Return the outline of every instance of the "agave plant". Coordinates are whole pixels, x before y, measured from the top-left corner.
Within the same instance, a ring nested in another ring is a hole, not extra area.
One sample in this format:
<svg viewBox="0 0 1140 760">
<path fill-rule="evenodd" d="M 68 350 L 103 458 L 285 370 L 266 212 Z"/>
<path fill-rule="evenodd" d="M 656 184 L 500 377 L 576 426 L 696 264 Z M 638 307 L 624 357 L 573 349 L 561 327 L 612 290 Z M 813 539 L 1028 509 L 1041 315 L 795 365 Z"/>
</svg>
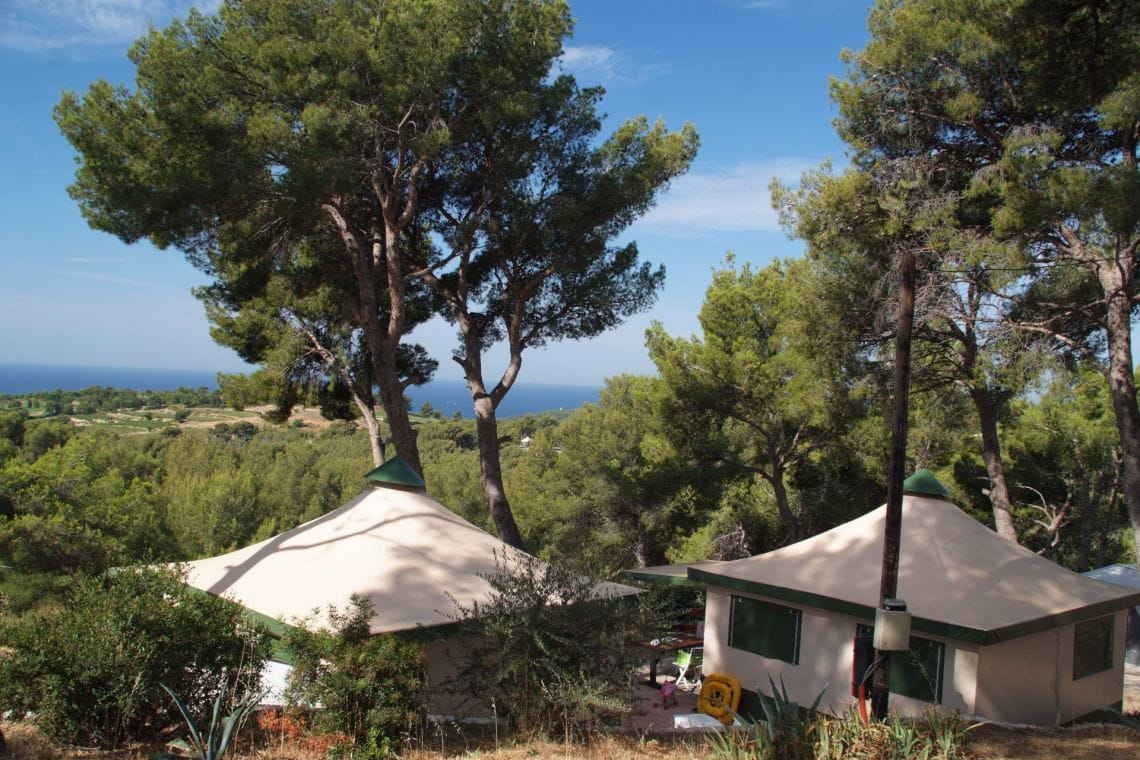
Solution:
<svg viewBox="0 0 1140 760">
<path fill-rule="evenodd" d="M 214 701 L 210 723 L 207 731 L 204 735 L 185 705 L 173 691 L 163 684 L 162 688 L 169 693 L 187 725 L 189 733 L 189 741 L 179 739 L 172 743 L 180 749 L 191 752 L 197 760 L 218 760 L 224 756 L 242 724 L 267 692 L 252 695 L 237 703 L 229 714 L 222 718 L 222 705 L 228 682 L 227 678 Z M 156 756 L 155 760 L 176 760 L 175 756 L 167 754 Z"/>
</svg>

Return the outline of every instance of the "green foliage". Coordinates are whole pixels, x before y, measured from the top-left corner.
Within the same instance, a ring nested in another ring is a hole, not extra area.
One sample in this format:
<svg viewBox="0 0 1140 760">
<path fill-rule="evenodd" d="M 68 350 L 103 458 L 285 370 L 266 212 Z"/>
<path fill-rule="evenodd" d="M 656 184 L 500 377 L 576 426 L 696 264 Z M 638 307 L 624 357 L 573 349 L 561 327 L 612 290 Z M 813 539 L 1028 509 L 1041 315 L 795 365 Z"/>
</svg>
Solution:
<svg viewBox="0 0 1140 760">
<path fill-rule="evenodd" d="M 229 680 L 225 680 L 214 701 L 208 730 L 203 734 L 189 709 L 172 690 L 163 685 L 163 689 L 169 693 L 185 722 L 189 732 L 189 741 L 175 740 L 184 749 L 190 751 L 197 760 L 220 760 L 226 753 L 241 727 L 266 693 L 252 693 L 237 701 L 230 713 L 223 717 L 221 712 Z M 158 760 L 174 760 L 175 755 L 160 755 Z"/>
<path fill-rule="evenodd" d="M 715 760 L 845 760 L 849 758 L 888 758 L 900 760 L 961 760 L 972 756 L 965 746 L 968 731 L 976 725 L 967 723 L 956 714 L 932 711 L 917 720 L 904 720 L 894 715 L 883 721 L 873 719 L 866 723 L 853 711 L 845 717 L 834 717 L 803 710 L 780 694 L 773 683 L 773 697 L 762 696 L 766 701 L 765 720 L 756 722 L 747 730 L 732 730 L 710 734 L 707 743 Z"/>
<path fill-rule="evenodd" d="M 79 390 L 55 390 L 47 393 L 37 392 L 21 394 L 0 394 L 0 407 L 12 408 L 20 410 L 50 409 L 52 414 L 76 414 L 83 415 L 120 410 L 131 410 L 145 408 L 156 409 L 177 405 L 200 407 L 218 407 L 222 405 L 221 395 L 204 387 L 193 388 L 185 387 L 165 391 L 128 389 L 105 386 L 92 386 Z M 0 421 L 0 431 L 6 431 L 5 423 Z M 17 414 L 27 414 L 22 410 Z M 0 436 L 8 434 L 0 432 Z"/>
<path fill-rule="evenodd" d="M 0 438 L 5 439 L 17 447 L 22 446 L 25 432 L 26 415 L 22 412 L 0 412 Z"/>
<path fill-rule="evenodd" d="M 667 422 L 660 412 L 661 383 L 657 379 L 625 375 L 607 379 L 597 404 L 588 404 L 557 425 L 534 431 L 529 449 L 512 452 L 514 466 L 507 468 L 507 484 L 516 500 L 521 521 L 527 525 L 527 533 L 551 555 L 588 559 L 596 567 L 616 570 L 625 567 L 658 564 L 665 560 L 666 549 L 690 530 L 697 517 L 699 499 L 689 485 L 702 480 L 690 461 L 675 450 L 667 432 Z"/>
<path fill-rule="evenodd" d="M 0 635 L 9 652 L 0 661 L 0 708 L 31 715 L 43 733 L 59 743 L 114 747 L 125 741 L 152 739 L 178 718 L 160 686 L 165 683 L 194 703 L 210 702 L 223 688 L 226 672 L 245 688 L 255 686 L 268 651 L 268 638 L 262 630 L 250 626 L 237 604 L 187 587 L 178 574 L 170 571 L 126 570 L 109 576 L 77 579 L 67 604 L 53 610 L 41 610 L 4 623 Z"/>
<path fill-rule="evenodd" d="M 831 86 L 840 111 L 839 133 L 854 148 L 857 171 L 870 186 L 901 188 L 891 177 L 916 176 L 928 199 L 900 218 L 919 220 L 931 207 L 941 207 L 936 224 L 914 224 L 910 250 L 948 253 L 953 267 L 923 267 L 935 276 L 925 290 L 930 301 L 963 299 L 968 307 L 939 325 L 943 342 L 928 353 L 932 367 L 946 371 L 973 397 L 980 419 L 990 497 L 999 531 L 1013 539 L 1008 503 L 1020 500 L 1017 486 L 1007 489 L 994 419 L 1033 372 L 1019 343 L 1034 342 L 1105 371 L 1110 379 L 1122 458 L 1122 489 L 1136 536 L 1140 534 L 1140 424 L 1130 347 L 1137 289 L 1137 236 L 1140 232 L 1140 182 L 1136 100 L 1140 46 L 1140 11 L 1128 0 L 1059 3 L 1036 0 L 909 0 L 881 1 L 868 20 L 871 37 L 865 49 L 847 55 L 848 75 Z M 813 214 L 820 227 L 843 231 L 859 216 L 837 211 L 840 223 L 830 224 L 826 214 Z M 957 290 L 935 285 L 947 270 L 958 273 Z M 882 206 L 887 196 L 875 191 L 867 199 Z M 868 245 L 858 246 L 874 261 L 882 257 Z M 1044 542 L 1050 546 L 1058 534 L 1053 526 Z"/>
<path fill-rule="evenodd" d="M 850 418 L 851 405 L 844 381 L 849 349 L 818 339 L 835 320 L 834 315 L 813 308 L 815 281 L 808 261 L 776 262 L 755 273 L 748 264 L 736 269 L 730 257 L 727 268 L 716 271 L 700 314 L 703 338 L 672 338 L 657 324 L 647 332 L 647 346 L 671 397 L 666 402 L 667 429 L 678 447 L 691 452 L 698 464 L 726 469 L 728 476 L 747 474 L 763 479 L 770 487 L 781 518 L 793 541 L 804 537 L 804 521 L 787 493 L 788 481 L 819 447 L 841 435 Z"/>
<path fill-rule="evenodd" d="M 629 646 L 629 641 L 646 640 L 652 619 L 630 599 L 609 598 L 588 575 L 562 566 L 546 564 L 526 555 L 497 556 L 497 571 L 486 578 L 493 588 L 487 599 L 467 607 L 457 604 L 457 614 L 470 634 L 451 689 L 468 698 L 494 706 L 495 712 L 522 733 L 560 733 L 569 740 L 579 728 L 595 728 L 603 716 L 629 710 L 631 675 L 644 654 Z"/>
<path fill-rule="evenodd" d="M 295 659 L 286 697 L 293 706 L 318 705 L 313 725 L 321 731 L 345 733 L 354 740 L 353 758 L 387 757 L 400 749 L 405 738 L 422 718 L 425 701 L 422 646 L 391 634 L 371 635 L 368 628 L 374 615 L 369 599 L 353 596 L 350 608 L 341 611 L 331 608 L 328 615 L 334 630 L 309 630 L 303 623 L 288 630 L 283 642 Z"/>
<path fill-rule="evenodd" d="M 38 420 L 32 420 L 25 424 L 23 438 L 23 447 L 27 457 L 34 460 L 42 456 L 49 450 L 63 445 L 75 431 L 74 427 L 65 421 L 49 420 Z"/>
<path fill-rule="evenodd" d="M 815 727 L 815 746 L 814 757 L 820 760 L 843 760 L 850 757 L 887 757 L 920 760 L 959 760 L 973 756 L 966 747 L 968 731 L 979 724 L 969 724 L 955 713 L 931 711 L 918 720 L 904 720 L 894 715 L 884 721 L 873 720 L 866 724 L 853 712 L 844 718 L 818 717 Z"/>
</svg>

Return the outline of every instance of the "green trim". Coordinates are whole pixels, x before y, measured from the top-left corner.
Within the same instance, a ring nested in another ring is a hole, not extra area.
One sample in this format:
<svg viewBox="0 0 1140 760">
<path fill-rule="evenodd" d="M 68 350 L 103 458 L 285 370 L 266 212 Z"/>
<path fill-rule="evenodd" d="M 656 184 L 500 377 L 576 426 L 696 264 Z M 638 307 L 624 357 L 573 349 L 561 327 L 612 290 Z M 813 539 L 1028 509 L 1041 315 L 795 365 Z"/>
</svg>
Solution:
<svg viewBox="0 0 1140 760">
<path fill-rule="evenodd" d="M 1119 701 L 1105 707 L 1086 713 L 1061 725 L 1070 726 L 1080 723 L 1120 723 L 1121 714 L 1123 713 L 1123 701 Z"/>
<path fill-rule="evenodd" d="M 771 659 L 787 662 L 793 665 L 799 664 L 802 623 L 802 610 L 749 597 L 733 595 L 730 603 L 731 615 L 727 642 L 729 647 Z"/>
<path fill-rule="evenodd" d="M 430 643 L 477 632 L 471 620 L 459 620 L 448 623 L 429 627 L 421 625 L 412 628 L 386 632 L 385 633 L 398 636 L 407 640 L 419 643 Z"/>
<path fill-rule="evenodd" d="M 805 606 L 822 608 L 859 618 L 870 620 L 874 619 L 874 608 L 809 592 L 775 586 L 759 582 L 729 577 L 691 567 L 689 571 L 689 578 L 703 584 L 767 596 Z"/>
<path fill-rule="evenodd" d="M 891 664 L 890 681 L 889 692 L 933 704 L 942 704 L 942 700 L 946 663 L 946 642 L 912 635 L 909 640 L 909 650 L 890 652 Z M 856 624 L 856 636 L 873 636 L 873 626 L 865 624 Z M 931 664 L 933 673 L 927 673 L 926 664 Z M 934 659 L 933 663 L 924 662 L 927 658 Z"/>
<path fill-rule="evenodd" d="M 1005 641 L 1025 635 L 1079 622 L 1092 618 L 1112 613 L 1140 604 L 1140 591 L 1128 596 L 1096 603 L 1085 607 L 994 630 L 989 632 L 993 640 L 985 643 L 994 643 Z"/>
<path fill-rule="evenodd" d="M 742 688 L 741 691 L 741 697 L 737 712 L 741 717 L 753 723 L 765 721 L 767 717 L 764 712 L 763 703 L 758 692 Z"/>
<path fill-rule="evenodd" d="M 695 587 L 700 586 L 700 582 L 689 577 L 663 574 L 642 572 L 635 570 L 623 570 L 616 574 L 615 579 L 646 583 L 653 585 L 670 586 L 674 585 Z"/>
<path fill-rule="evenodd" d="M 421 476 L 409 465 L 400 456 L 396 455 L 379 466 L 368 472 L 364 477 L 368 480 L 382 484 L 418 488 L 425 488 L 425 483 Z"/>
<path fill-rule="evenodd" d="M 1073 673 L 1072 680 L 1076 681 L 1091 677 L 1103 672 L 1113 669 L 1114 663 L 1115 616 L 1103 616 L 1074 624 L 1072 669 Z M 1089 626 L 1095 626 L 1099 629 L 1095 633 L 1107 633 L 1105 638 L 1093 642 L 1104 646 L 1094 653 L 1101 655 L 1095 663 L 1087 663 L 1089 649 L 1082 650 L 1082 644 L 1088 647 L 1087 634 L 1086 640 L 1082 642 L 1081 633 L 1082 626 L 1087 633 Z M 1078 672 L 1078 664 L 1089 669 Z"/>
<path fill-rule="evenodd" d="M 983 645 L 991 645 L 1103 615 L 1140 604 L 1140 592 L 1127 596 L 1096 603 L 1088 606 L 994 629 L 978 629 L 915 616 L 912 620 L 912 631 L 925 633 L 950 639 Z M 690 579 L 708 585 L 766 596 L 802 606 L 819 608 L 873 622 L 875 611 L 873 607 L 814 593 L 731 577 L 691 567 L 688 572 Z"/>
<path fill-rule="evenodd" d="M 292 652 L 285 646 L 282 641 L 287 633 L 295 627 L 241 604 L 230 598 L 207 591 L 188 584 L 183 584 L 192 591 L 201 594 L 209 594 L 239 608 L 250 622 L 265 628 L 271 638 L 271 660 L 289 665 L 295 664 Z"/>
<path fill-rule="evenodd" d="M 272 649 L 271 660 L 288 665 L 295 665 L 295 659 L 291 650 L 284 644 L 283 640 L 288 633 L 296 628 L 277 619 L 243 606 L 246 616 L 267 630 L 272 638 L 271 645 Z"/>
<path fill-rule="evenodd" d="M 903 481 L 903 492 L 908 494 L 946 499 L 950 499 L 950 492 L 944 485 L 939 482 L 932 472 L 926 469 L 920 469 Z"/>
</svg>

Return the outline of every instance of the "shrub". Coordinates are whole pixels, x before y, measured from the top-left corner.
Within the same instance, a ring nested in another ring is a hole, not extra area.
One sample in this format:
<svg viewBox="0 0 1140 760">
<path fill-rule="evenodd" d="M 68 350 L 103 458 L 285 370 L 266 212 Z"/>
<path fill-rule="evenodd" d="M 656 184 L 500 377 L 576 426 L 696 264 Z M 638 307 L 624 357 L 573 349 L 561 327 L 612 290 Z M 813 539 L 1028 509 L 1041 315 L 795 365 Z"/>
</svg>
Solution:
<svg viewBox="0 0 1140 760">
<path fill-rule="evenodd" d="M 328 614 L 334 630 L 311 630 L 303 624 L 290 630 L 282 642 L 295 658 L 287 694 L 290 704 L 296 706 L 320 705 L 313 718 L 313 728 L 320 732 L 333 734 L 342 733 L 353 739 L 352 757 L 385 757 L 399 749 L 405 736 L 423 715 L 423 651 L 421 645 L 406 641 L 395 635 L 369 635 L 369 625 L 374 613 L 370 600 L 354 595 L 350 607 L 343 612 L 331 607 Z"/>
<path fill-rule="evenodd" d="M 833 717 L 810 710 L 803 710 L 773 685 L 773 696 L 762 695 L 765 719 L 752 724 L 751 731 L 730 731 L 712 734 L 707 739 L 713 760 L 845 760 L 851 758 L 914 760 L 961 760 L 972 756 L 965 748 L 967 732 L 973 727 L 955 713 L 931 712 L 916 720 L 905 720 L 893 715 L 886 720 L 871 719 L 866 725 L 854 710 L 845 717 Z"/>
<path fill-rule="evenodd" d="M 0 643 L 12 650 L 0 660 L 0 709 L 33 714 L 42 733 L 60 743 L 114 747 L 128 740 L 148 740 L 179 719 L 177 710 L 159 684 L 166 684 L 193 704 L 209 704 L 217 695 L 229 675 L 247 691 L 255 687 L 270 644 L 264 631 L 248 624 L 241 609 L 230 601 L 186 587 L 178 573 L 168 570 L 124 571 L 99 578 L 77 577 L 70 601 L 60 609 L 35 611 L 0 627 Z"/>
<path fill-rule="evenodd" d="M 630 642 L 649 638 L 644 622 L 650 618 L 627 599 L 613 599 L 600 592 L 589 575 L 523 555 L 513 560 L 497 557 L 497 571 L 486 577 L 493 590 L 487 601 L 466 607 L 457 603 L 460 617 L 475 635 L 462 663 L 457 663 L 457 676 L 452 688 L 465 696 L 494 704 L 498 715 L 505 717 L 513 727 L 524 732 L 552 733 L 558 728 L 568 741 L 576 727 L 593 727 L 604 716 L 627 711 L 631 705 L 632 670 L 644 659 L 644 653 L 630 647 Z"/>
</svg>

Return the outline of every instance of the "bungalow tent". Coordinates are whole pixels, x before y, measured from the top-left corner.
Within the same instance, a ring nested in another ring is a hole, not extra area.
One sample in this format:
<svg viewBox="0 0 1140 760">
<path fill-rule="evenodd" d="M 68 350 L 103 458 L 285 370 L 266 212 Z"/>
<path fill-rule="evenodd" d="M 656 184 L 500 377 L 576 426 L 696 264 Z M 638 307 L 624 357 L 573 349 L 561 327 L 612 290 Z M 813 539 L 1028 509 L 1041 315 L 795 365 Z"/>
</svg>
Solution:
<svg viewBox="0 0 1140 760">
<path fill-rule="evenodd" d="M 441 683 L 451 671 L 452 650 L 462 651 L 462 640 L 448 638 L 457 616 L 456 602 L 466 606 L 486 599 L 492 589 L 485 576 L 495 572 L 498 565 L 526 555 L 463 519 L 426 494 L 422 479 L 397 456 L 365 476 L 377 485 L 329 513 L 266 540 L 223 555 L 187 563 L 187 582 L 196 588 L 232 599 L 263 618 L 290 624 L 307 617 L 311 626 L 327 626 L 329 605 L 344 609 L 354 594 L 370 599 L 374 611 L 369 628 L 373 634 L 408 631 L 434 632 L 426 652 L 429 683 Z M 599 583 L 599 594 L 618 596 L 637 592 L 626 585 Z"/>
<path fill-rule="evenodd" d="M 918 715 L 935 705 L 980 718 L 1045 725 L 1062 724 L 1121 704 L 1126 613 L 1140 601 L 1140 592 L 1077 575 L 1004 539 L 950 503 L 946 490 L 929 473 L 919 472 L 905 483 L 898 595 L 913 614 L 910 652 L 892 655 L 891 707 L 903 715 Z M 748 711 L 757 690 L 769 691 L 769 678 L 785 684 L 791 698 L 808 705 L 823 691 L 822 708 L 841 714 L 852 705 L 853 637 L 870 631 L 878 601 L 885 506 L 831 530 L 795 544 L 752 557 L 688 570 L 688 577 L 707 586 L 704 670 L 735 676 L 746 691 L 742 707 Z"/>
</svg>

